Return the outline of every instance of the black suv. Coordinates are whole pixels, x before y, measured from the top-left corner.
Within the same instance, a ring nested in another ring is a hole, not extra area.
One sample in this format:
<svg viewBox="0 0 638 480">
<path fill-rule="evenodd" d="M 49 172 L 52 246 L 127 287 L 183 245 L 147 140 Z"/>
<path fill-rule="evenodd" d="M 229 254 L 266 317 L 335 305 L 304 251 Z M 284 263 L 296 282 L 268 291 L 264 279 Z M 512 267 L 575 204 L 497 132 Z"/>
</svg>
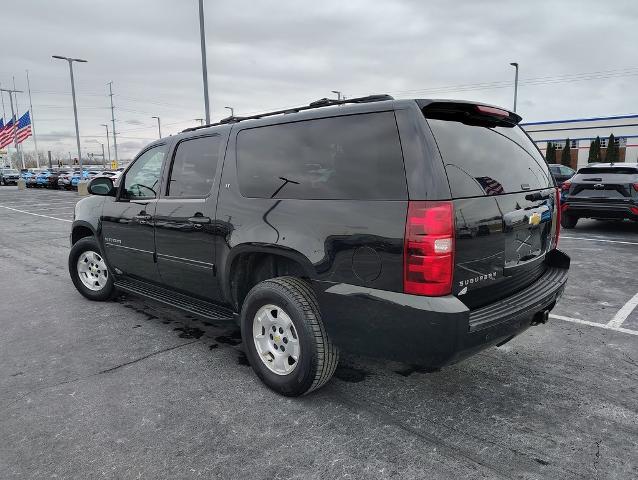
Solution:
<svg viewBox="0 0 638 480">
<path fill-rule="evenodd" d="M 564 182 L 561 187 L 563 196 L 562 211 L 562 226 L 566 228 L 574 228 L 580 218 L 614 219 L 619 220 L 630 219 L 638 222 L 638 163 L 600 163 L 581 168 L 570 180 Z"/>
<path fill-rule="evenodd" d="M 229 117 L 218 124 L 188 129 L 180 134 L 154 142 L 144 149 L 124 172 L 117 187 L 107 178 L 94 179 L 89 186 L 90 196 L 77 203 L 71 236 L 70 273 L 76 288 L 89 299 L 106 300 L 117 290 L 132 292 L 212 320 L 235 319 L 240 325 L 246 353 L 255 373 L 272 389 L 290 397 L 307 393 L 325 384 L 336 369 L 339 349 L 437 368 L 457 361 L 488 346 L 505 343 L 531 325 L 545 322 L 565 286 L 570 258 L 556 249 L 559 231 L 558 193 L 541 153 L 518 125 L 519 115 L 495 107 L 455 101 L 395 100 L 388 96 L 373 96 L 343 101 L 321 100 L 302 107 L 247 117 Z"/>
</svg>

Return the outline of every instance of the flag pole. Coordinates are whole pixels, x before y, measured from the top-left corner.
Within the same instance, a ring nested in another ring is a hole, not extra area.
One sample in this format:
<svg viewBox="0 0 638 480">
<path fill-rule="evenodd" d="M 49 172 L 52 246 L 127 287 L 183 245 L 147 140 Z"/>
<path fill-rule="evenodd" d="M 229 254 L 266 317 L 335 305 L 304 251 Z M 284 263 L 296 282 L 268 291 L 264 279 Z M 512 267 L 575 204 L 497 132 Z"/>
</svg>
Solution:
<svg viewBox="0 0 638 480">
<path fill-rule="evenodd" d="M 14 95 L 16 106 L 16 120 L 14 126 L 15 127 L 14 134 L 15 144 L 17 153 L 19 152 L 21 162 L 22 166 L 22 170 L 26 168 L 24 159 L 23 150 L 20 146 L 17 141 L 17 130 L 19 118 L 19 108 L 18 103 L 17 92 L 15 82 L 15 76 L 13 76 L 13 87 Z"/>
<path fill-rule="evenodd" d="M 3 117 L 2 115 L 3 123 L 6 116 L 4 100 L 4 91 L 1 90 L 1 88 L 2 86 L 0 82 L 0 97 L 2 102 L 2 107 Z"/>
<path fill-rule="evenodd" d="M 31 94 L 30 86 L 29 73 L 26 69 L 26 75 L 28 91 L 29 98 L 30 114 L 30 119 L 31 125 L 34 144 L 35 149 L 36 163 L 38 169 L 40 168 L 36 134 L 34 117 Z"/>
</svg>

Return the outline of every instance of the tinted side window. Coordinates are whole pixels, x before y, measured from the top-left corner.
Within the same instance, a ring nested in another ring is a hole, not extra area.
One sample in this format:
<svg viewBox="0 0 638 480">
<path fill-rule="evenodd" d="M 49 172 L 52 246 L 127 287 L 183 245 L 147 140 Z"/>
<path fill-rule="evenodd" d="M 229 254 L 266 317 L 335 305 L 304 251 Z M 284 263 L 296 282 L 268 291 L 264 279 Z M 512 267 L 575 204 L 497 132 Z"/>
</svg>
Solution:
<svg viewBox="0 0 638 480">
<path fill-rule="evenodd" d="M 219 156 L 220 142 L 220 136 L 209 136 L 185 140 L 179 143 L 173 158 L 167 195 L 171 197 L 199 197 L 207 195 L 212 188 Z"/>
<path fill-rule="evenodd" d="M 391 200 L 407 198 L 407 188 L 398 133 L 393 112 L 382 112 L 320 119 L 248 129 L 239 132 L 237 142 L 237 165 L 241 193 L 248 197 L 315 199 L 358 199 Z"/>
<path fill-rule="evenodd" d="M 123 197 L 131 199 L 150 198 L 155 198 L 157 194 L 159 186 L 162 165 L 166 151 L 166 147 L 162 145 L 151 148 L 137 158 L 126 174 L 122 195 Z"/>
<path fill-rule="evenodd" d="M 545 161 L 532 142 L 520 128 L 473 126 L 454 121 L 428 119 L 444 162 L 453 197 L 457 198 L 487 195 L 494 195 L 552 187 L 553 183 Z"/>
</svg>

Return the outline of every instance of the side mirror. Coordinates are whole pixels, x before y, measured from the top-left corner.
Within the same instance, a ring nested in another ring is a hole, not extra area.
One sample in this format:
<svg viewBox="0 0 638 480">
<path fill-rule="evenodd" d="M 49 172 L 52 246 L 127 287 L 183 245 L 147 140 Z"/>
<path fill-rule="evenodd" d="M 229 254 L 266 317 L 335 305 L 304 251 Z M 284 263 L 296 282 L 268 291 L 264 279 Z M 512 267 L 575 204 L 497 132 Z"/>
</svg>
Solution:
<svg viewBox="0 0 638 480">
<path fill-rule="evenodd" d="M 93 195 L 106 196 L 115 196 L 116 190 L 111 179 L 106 177 L 98 177 L 93 179 L 89 182 L 88 189 L 88 193 Z"/>
</svg>

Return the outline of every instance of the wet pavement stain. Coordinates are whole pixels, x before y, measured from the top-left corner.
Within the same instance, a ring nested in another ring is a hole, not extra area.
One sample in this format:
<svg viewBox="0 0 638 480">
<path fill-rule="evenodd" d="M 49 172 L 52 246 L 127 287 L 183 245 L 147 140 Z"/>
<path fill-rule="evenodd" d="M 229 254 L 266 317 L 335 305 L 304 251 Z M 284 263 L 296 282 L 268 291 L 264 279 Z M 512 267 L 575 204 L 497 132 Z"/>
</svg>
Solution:
<svg viewBox="0 0 638 480">
<path fill-rule="evenodd" d="M 238 328 L 227 335 L 216 336 L 215 340 L 221 343 L 233 346 L 236 346 L 242 343 L 241 337 L 241 333 Z"/>
<path fill-rule="evenodd" d="M 212 344 L 210 345 L 209 346 L 209 350 L 213 350 L 218 348 L 219 346 L 219 344 Z"/>
<path fill-rule="evenodd" d="M 177 331 L 182 331 L 179 335 L 180 338 L 191 339 L 198 339 L 203 336 L 205 332 L 199 328 L 195 327 L 183 326 L 185 327 L 177 327 L 172 330 Z"/>
<path fill-rule="evenodd" d="M 435 368 L 427 367 L 416 365 L 410 365 L 403 369 L 399 370 L 395 370 L 395 374 L 396 373 L 402 376 L 407 377 L 415 373 L 425 374 L 440 371 L 440 368 Z"/>
<path fill-rule="evenodd" d="M 154 320 L 159 318 L 159 317 L 150 313 L 144 308 L 140 308 L 130 304 L 126 304 L 121 302 L 118 303 L 120 303 L 125 307 L 145 316 L 146 316 L 146 320 Z"/>
<path fill-rule="evenodd" d="M 20 371 L 10 375 L 11 377 L 15 377 L 19 376 L 24 375 L 24 374 L 25 373 Z"/>
<path fill-rule="evenodd" d="M 138 328 L 142 327 L 141 326 L 140 324 L 137 324 L 131 328 L 135 328 L 133 329 Z"/>
<path fill-rule="evenodd" d="M 339 365 L 335 371 L 334 376 L 340 380 L 351 383 L 358 383 L 364 381 L 370 373 L 366 370 L 346 365 Z"/>
</svg>

